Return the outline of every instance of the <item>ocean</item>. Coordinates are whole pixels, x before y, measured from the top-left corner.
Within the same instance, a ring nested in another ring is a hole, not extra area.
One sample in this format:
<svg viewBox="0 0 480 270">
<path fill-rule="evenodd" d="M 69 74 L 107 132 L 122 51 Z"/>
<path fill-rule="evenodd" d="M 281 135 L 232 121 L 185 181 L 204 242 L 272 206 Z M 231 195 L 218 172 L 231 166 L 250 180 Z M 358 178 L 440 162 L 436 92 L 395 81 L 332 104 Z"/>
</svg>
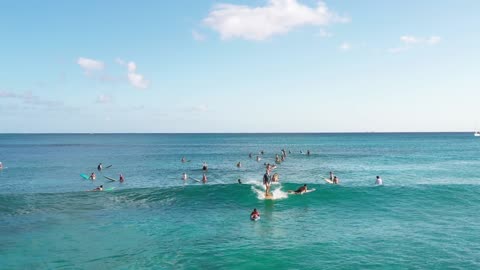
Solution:
<svg viewBox="0 0 480 270">
<path fill-rule="evenodd" d="M 471 133 L 367 133 L 333 134 L 0 134 L 0 160 L 5 168 L 0 173 L 0 269 L 329 269 L 480 269 L 480 139 Z M 292 153 L 272 172 L 280 174 L 280 183 L 272 186 L 274 200 L 264 200 L 262 181 L 266 162 L 272 163 L 282 148 Z M 286 193 L 304 184 L 316 191 L 298 196 Z M 329 185 L 324 180 L 332 170 L 340 179 L 340 185 Z M 194 181 L 202 178 L 202 162 L 208 162 L 208 182 L 204 184 Z M 262 216 L 259 221 L 250 221 L 249 214 L 256 207 Z M 116 189 L 100 192 L 85 192 L 100 185 Z M 104 176 L 117 179 L 120 173 L 125 176 L 125 183 L 109 182 Z M 96 181 L 84 180 L 79 174 L 97 173 Z M 376 175 L 382 176 L 384 186 L 374 186 Z M 99 162 L 111 167 L 98 172 L 96 168 Z M 182 173 L 188 173 L 189 181 L 181 180 Z M 180 162 L 183 156 L 190 161 Z"/>
</svg>

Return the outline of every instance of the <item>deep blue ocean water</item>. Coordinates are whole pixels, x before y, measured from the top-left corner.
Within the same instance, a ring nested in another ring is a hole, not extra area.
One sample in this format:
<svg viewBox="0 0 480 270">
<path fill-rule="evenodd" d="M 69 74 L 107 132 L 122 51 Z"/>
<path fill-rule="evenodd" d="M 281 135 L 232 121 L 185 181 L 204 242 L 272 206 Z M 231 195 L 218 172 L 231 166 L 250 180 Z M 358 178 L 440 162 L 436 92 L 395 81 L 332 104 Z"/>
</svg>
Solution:
<svg viewBox="0 0 480 270">
<path fill-rule="evenodd" d="M 283 269 L 480 269 L 480 139 L 469 133 L 413 133 L 371 134 L 76 134 L 0 134 L 0 160 L 6 168 L 0 172 L 0 269 Z M 276 200 L 264 200 L 261 182 L 266 162 L 274 163 L 274 157 L 283 148 L 292 152 L 274 172 L 280 174 L 280 184 L 272 186 Z M 285 192 L 305 183 L 316 191 L 302 195 L 290 195 Z M 209 163 L 208 184 L 202 184 L 190 179 L 201 179 L 203 161 Z M 340 185 L 329 185 L 323 180 L 332 170 L 340 179 Z M 253 222 L 248 219 L 253 207 L 261 212 L 261 220 Z M 100 192 L 84 192 L 102 184 L 115 190 Z M 125 183 L 109 182 L 103 176 L 117 178 L 121 172 L 126 178 Z M 97 181 L 84 180 L 79 175 L 97 173 Z M 374 186 L 376 174 L 383 178 L 384 186 Z M 99 162 L 113 167 L 97 172 L 96 167 Z M 180 177 L 185 172 L 191 177 L 185 182 Z M 234 165 L 240 161 L 244 165 L 240 169 Z M 184 155 L 190 162 L 180 163 Z M 311 150 L 311 156 L 299 153 Z M 254 161 L 257 155 L 263 158 L 260 162 Z"/>
</svg>

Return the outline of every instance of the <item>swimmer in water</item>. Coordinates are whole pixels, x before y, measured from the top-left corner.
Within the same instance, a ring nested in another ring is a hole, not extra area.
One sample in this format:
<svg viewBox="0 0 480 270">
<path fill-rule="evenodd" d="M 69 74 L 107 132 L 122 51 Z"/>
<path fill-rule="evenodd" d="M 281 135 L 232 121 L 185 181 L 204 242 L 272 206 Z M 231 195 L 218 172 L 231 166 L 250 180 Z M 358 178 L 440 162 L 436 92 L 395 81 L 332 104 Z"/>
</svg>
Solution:
<svg viewBox="0 0 480 270">
<path fill-rule="evenodd" d="M 96 176 L 94 172 L 92 172 L 89 178 L 91 180 L 95 180 L 96 178 Z"/>
<path fill-rule="evenodd" d="M 307 150 L 307 155 L 310 156 L 311 152 L 310 154 L 310 150 Z"/>
<path fill-rule="evenodd" d="M 125 181 L 124 177 L 121 173 L 119 176 L 119 182 L 122 183 Z"/>
<path fill-rule="evenodd" d="M 256 160 L 257 162 L 261 160 L 262 159 L 258 156 L 256 156 Z"/>
<path fill-rule="evenodd" d="M 104 168 L 103 167 L 102 163 L 99 163 L 98 167 L 97 165 L 97 170 L 100 171 Z"/>
<path fill-rule="evenodd" d="M 3 165 L 1 161 L 0 163 L 0 170 L 4 169 L 3 168 Z"/>
<path fill-rule="evenodd" d="M 181 160 L 182 163 L 185 163 L 186 161 L 185 157 L 182 157 Z"/>
<path fill-rule="evenodd" d="M 334 178 L 334 175 L 332 171 L 331 170 L 329 174 L 329 178 L 332 182 Z"/>
<path fill-rule="evenodd" d="M 238 179 L 238 183 L 241 184 L 242 184 L 241 179 Z"/>
<path fill-rule="evenodd" d="M 202 181 L 204 184 L 207 183 L 207 178 L 206 174 L 203 174 Z"/>
<path fill-rule="evenodd" d="M 258 219 L 260 217 L 260 213 L 258 212 L 256 208 L 252 211 L 252 212 L 250 216 L 251 219 L 254 220 Z"/>
<path fill-rule="evenodd" d="M 207 171 L 208 169 L 208 165 L 205 161 L 204 163 L 203 161 L 202 170 Z"/>
<path fill-rule="evenodd" d="M 375 186 L 376 185 L 383 185 L 383 180 L 379 177 L 381 176 L 376 176 Z"/>
<path fill-rule="evenodd" d="M 249 153 L 249 158 L 252 158 L 252 153 Z"/>
<path fill-rule="evenodd" d="M 182 176 L 182 180 L 187 180 L 188 178 L 187 174 L 185 173 L 183 173 Z"/>
<path fill-rule="evenodd" d="M 241 162 L 238 162 L 236 166 L 239 168 L 243 167 L 242 166 Z"/>
</svg>

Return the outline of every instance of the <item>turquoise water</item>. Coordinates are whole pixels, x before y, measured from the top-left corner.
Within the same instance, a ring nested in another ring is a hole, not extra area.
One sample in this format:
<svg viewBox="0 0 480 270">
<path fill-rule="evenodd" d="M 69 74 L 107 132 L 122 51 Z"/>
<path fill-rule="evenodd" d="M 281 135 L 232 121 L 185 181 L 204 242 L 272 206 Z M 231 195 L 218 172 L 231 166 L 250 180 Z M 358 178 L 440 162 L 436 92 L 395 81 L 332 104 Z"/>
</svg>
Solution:
<svg viewBox="0 0 480 270">
<path fill-rule="evenodd" d="M 138 268 L 179 269 L 478 269 L 480 265 L 480 185 L 480 140 L 469 133 L 412 133 L 408 134 L 223 134 L 169 135 L 149 134 L 113 135 L 0 135 L 0 159 L 7 168 L 0 172 L 0 269 L 134 269 Z M 264 169 L 263 162 L 274 162 L 274 156 L 283 148 L 293 152 L 274 172 L 279 173 L 281 184 L 273 186 L 275 200 L 263 200 L 261 181 Z M 183 171 L 191 177 L 201 179 L 203 160 L 209 163 L 208 183 L 204 185 L 192 180 L 181 181 Z M 303 195 L 288 195 L 285 191 L 296 188 L 304 182 L 317 191 Z M 322 180 L 332 169 L 340 177 L 341 185 L 328 185 Z M 117 189 L 107 192 L 84 192 L 101 184 Z M 102 176 L 117 178 L 119 173 L 125 174 L 126 183 L 108 182 Z M 261 212 L 261 221 L 249 221 L 249 214 L 254 207 Z M 260 163 L 247 157 L 251 151 L 256 156 L 261 149 L 266 152 Z M 96 182 L 81 179 L 80 174 L 95 172 L 98 176 Z M 97 162 L 114 166 L 99 173 L 96 169 Z M 381 175 L 385 185 L 380 187 L 373 186 L 376 175 Z M 302 155 L 308 148 L 313 152 L 311 156 Z M 185 163 L 179 162 L 182 156 L 192 161 Z M 239 169 L 234 165 L 239 161 L 244 165 Z M 243 185 L 236 184 L 238 178 L 242 179 Z"/>
</svg>

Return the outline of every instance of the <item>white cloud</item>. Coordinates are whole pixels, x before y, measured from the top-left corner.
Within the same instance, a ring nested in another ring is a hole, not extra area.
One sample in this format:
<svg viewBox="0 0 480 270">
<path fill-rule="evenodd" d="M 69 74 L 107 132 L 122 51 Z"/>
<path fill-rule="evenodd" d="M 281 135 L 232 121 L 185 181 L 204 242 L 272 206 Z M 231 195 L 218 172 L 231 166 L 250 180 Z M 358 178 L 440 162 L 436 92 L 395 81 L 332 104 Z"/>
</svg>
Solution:
<svg viewBox="0 0 480 270">
<path fill-rule="evenodd" d="M 81 57 L 79 57 L 77 61 L 77 63 L 85 72 L 88 76 L 91 72 L 96 71 L 100 71 L 104 69 L 104 63 L 100 61 L 92 59 Z"/>
<path fill-rule="evenodd" d="M 103 104 L 107 104 L 112 102 L 112 97 L 108 95 L 107 95 L 102 94 L 98 96 L 96 102 L 97 103 Z"/>
<path fill-rule="evenodd" d="M 339 47 L 339 49 L 343 51 L 347 51 L 351 49 L 352 46 L 350 46 L 352 45 L 346 42 L 343 42 Z"/>
<path fill-rule="evenodd" d="M 196 31 L 197 30 L 192 30 L 192 36 L 195 41 L 205 41 L 206 39 L 206 37 L 202 34 Z"/>
<path fill-rule="evenodd" d="M 388 52 L 393 53 L 398 53 L 406 51 L 411 49 L 416 46 L 425 45 L 433 46 L 434 45 L 438 44 L 441 40 L 442 39 L 438 36 L 422 37 L 417 37 L 409 35 L 405 35 L 400 37 L 400 39 L 403 44 L 402 46 L 392 48 L 388 49 Z"/>
<path fill-rule="evenodd" d="M 315 8 L 304 5 L 294 0 L 269 0 L 267 6 L 255 7 L 251 7 L 243 5 L 225 4 L 216 5 L 207 17 L 203 20 L 205 24 L 220 33 L 222 39 L 241 38 L 248 40 L 263 40 L 277 34 L 283 34 L 288 32 L 294 28 L 307 25 L 323 26 L 339 22 L 349 22 L 348 18 L 340 16 L 332 12 L 327 8 L 326 4 L 320 1 Z"/>
<path fill-rule="evenodd" d="M 149 87 L 150 83 L 149 81 L 145 79 L 143 75 L 136 72 L 137 68 L 135 62 L 131 61 L 127 63 L 123 60 L 117 57 L 116 62 L 122 66 L 126 66 L 128 71 L 127 76 L 128 80 L 132 86 L 136 88 L 143 89 L 145 89 Z"/>
<path fill-rule="evenodd" d="M 318 31 L 318 36 L 325 38 L 333 36 L 332 35 L 332 34 L 324 29 L 320 29 L 319 33 Z"/>
</svg>

